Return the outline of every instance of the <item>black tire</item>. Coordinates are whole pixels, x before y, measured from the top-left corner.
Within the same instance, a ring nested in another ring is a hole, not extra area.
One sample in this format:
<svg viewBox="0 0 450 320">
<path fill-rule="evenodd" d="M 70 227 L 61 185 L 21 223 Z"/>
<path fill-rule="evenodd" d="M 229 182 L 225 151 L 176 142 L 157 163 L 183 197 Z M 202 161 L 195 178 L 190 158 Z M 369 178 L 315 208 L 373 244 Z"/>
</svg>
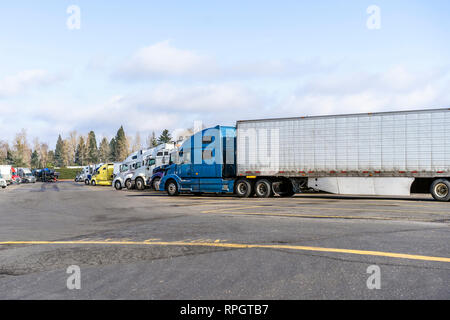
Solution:
<svg viewBox="0 0 450 320">
<path fill-rule="evenodd" d="M 85 179 L 85 185 L 89 185 L 90 184 L 88 179 Z"/>
<path fill-rule="evenodd" d="M 145 189 L 145 185 L 144 180 L 140 177 L 138 177 L 135 181 L 135 185 L 137 190 L 141 190 L 141 191 Z"/>
<path fill-rule="evenodd" d="M 255 185 L 255 195 L 260 198 L 268 198 L 273 196 L 274 194 L 271 182 L 265 179 L 260 179 L 262 180 L 258 180 Z"/>
<path fill-rule="evenodd" d="M 127 179 L 125 182 L 125 187 L 126 185 L 127 190 L 131 190 L 133 189 L 133 185 L 131 179 Z"/>
<path fill-rule="evenodd" d="M 450 182 L 446 179 L 437 179 L 431 184 L 430 191 L 431 194 L 435 200 L 440 201 L 446 202 L 450 201 Z"/>
<path fill-rule="evenodd" d="M 94 180 L 92 180 L 91 183 L 92 186 L 96 186 L 96 181 Z"/>
<path fill-rule="evenodd" d="M 161 178 L 159 177 L 155 177 L 153 181 L 152 182 L 152 187 L 155 191 L 159 191 L 159 185 Z"/>
<path fill-rule="evenodd" d="M 242 180 L 238 180 L 235 185 L 235 193 L 238 197 L 242 198 L 246 198 L 250 197 L 253 193 L 253 187 L 251 183 L 248 180 L 244 179 L 240 179 Z"/>
<path fill-rule="evenodd" d="M 120 181 L 118 180 L 117 180 L 114 185 L 114 186 L 116 190 L 120 190 L 122 189 L 122 185 Z"/>
<path fill-rule="evenodd" d="M 293 186 L 291 182 L 284 181 L 278 186 L 278 190 L 275 190 L 275 193 L 279 195 L 281 197 L 291 197 L 295 194 Z"/>
<path fill-rule="evenodd" d="M 178 187 L 176 182 L 172 180 L 169 180 L 166 184 L 166 189 L 169 196 L 175 196 L 179 194 L 179 192 Z"/>
</svg>

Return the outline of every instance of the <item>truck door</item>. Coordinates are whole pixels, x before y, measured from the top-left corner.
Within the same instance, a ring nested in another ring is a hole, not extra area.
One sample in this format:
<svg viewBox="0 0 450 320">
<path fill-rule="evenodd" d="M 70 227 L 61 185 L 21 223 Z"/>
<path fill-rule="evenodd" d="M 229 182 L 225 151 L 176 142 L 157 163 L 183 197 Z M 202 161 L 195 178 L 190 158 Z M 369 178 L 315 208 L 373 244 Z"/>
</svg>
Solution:
<svg viewBox="0 0 450 320">
<path fill-rule="evenodd" d="M 214 129 L 209 129 L 202 138 L 201 154 L 197 155 L 201 157 L 201 165 L 195 165 L 195 172 L 199 178 L 201 191 L 206 192 L 221 192 L 222 188 L 222 176 L 220 159 L 221 161 L 221 153 L 220 134 L 218 130 Z"/>
<path fill-rule="evenodd" d="M 97 182 L 103 182 L 107 180 L 107 175 L 108 175 L 107 171 L 107 167 L 103 167 L 101 170 L 100 175 L 99 173 L 98 179 L 99 181 Z"/>
<path fill-rule="evenodd" d="M 188 188 L 195 192 L 199 191 L 200 185 L 199 187 L 199 182 L 198 175 L 195 174 L 194 170 L 194 166 L 192 162 L 192 153 L 190 148 L 186 148 L 179 151 L 181 152 L 179 153 L 181 164 L 177 166 L 178 170 L 177 175 L 181 178 L 182 182 L 182 188 Z"/>
</svg>

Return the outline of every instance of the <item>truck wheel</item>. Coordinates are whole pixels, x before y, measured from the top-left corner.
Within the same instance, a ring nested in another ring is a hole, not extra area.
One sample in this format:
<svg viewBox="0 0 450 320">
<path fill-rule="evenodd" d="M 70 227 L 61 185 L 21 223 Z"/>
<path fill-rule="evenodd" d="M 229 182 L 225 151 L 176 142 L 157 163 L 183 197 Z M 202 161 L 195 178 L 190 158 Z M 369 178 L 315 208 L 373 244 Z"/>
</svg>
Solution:
<svg viewBox="0 0 450 320">
<path fill-rule="evenodd" d="M 271 182 L 265 179 L 260 179 L 262 180 L 258 180 L 255 185 L 255 193 L 257 197 L 262 198 L 267 198 L 273 196 L 274 192 L 273 194 L 272 186 Z"/>
<path fill-rule="evenodd" d="M 132 184 L 131 179 L 127 179 L 125 183 L 125 185 L 127 189 L 128 190 L 129 190 L 133 189 L 133 185 Z"/>
<path fill-rule="evenodd" d="M 92 186 L 96 186 L 96 181 L 94 180 L 92 180 L 91 183 Z"/>
<path fill-rule="evenodd" d="M 449 201 L 450 199 L 450 183 L 448 180 L 444 179 L 438 179 L 434 181 L 433 182 L 430 189 L 431 194 L 435 200 L 442 201 Z"/>
<path fill-rule="evenodd" d="M 137 178 L 135 182 L 136 188 L 136 189 L 140 190 L 144 190 L 145 189 L 145 185 L 143 179 L 139 177 L 140 178 Z"/>
<path fill-rule="evenodd" d="M 155 178 L 152 183 L 152 186 L 155 191 L 159 191 L 159 187 L 161 178 L 159 177 L 155 177 Z"/>
<path fill-rule="evenodd" d="M 120 181 L 116 181 L 114 185 L 116 190 L 121 190 L 122 188 L 121 182 Z"/>
<path fill-rule="evenodd" d="M 89 185 L 89 180 L 87 178 L 85 181 L 85 185 Z"/>
<path fill-rule="evenodd" d="M 175 196 L 179 194 L 178 187 L 175 181 L 169 181 L 166 186 L 166 189 L 169 196 Z"/>
<path fill-rule="evenodd" d="M 247 198 L 251 196 L 253 191 L 252 185 L 248 180 L 244 179 L 237 181 L 235 187 L 235 194 L 239 197 L 243 198 Z"/>
</svg>

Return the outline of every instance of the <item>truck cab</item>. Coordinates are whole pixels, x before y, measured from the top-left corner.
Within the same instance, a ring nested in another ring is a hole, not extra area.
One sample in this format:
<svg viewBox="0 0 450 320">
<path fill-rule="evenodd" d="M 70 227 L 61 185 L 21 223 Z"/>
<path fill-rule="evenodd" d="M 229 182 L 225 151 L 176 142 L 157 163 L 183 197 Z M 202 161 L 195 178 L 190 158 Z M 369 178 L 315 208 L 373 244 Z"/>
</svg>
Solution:
<svg viewBox="0 0 450 320">
<path fill-rule="evenodd" d="M 144 158 L 141 165 L 135 172 L 131 179 L 134 186 L 139 190 L 144 190 L 144 189 L 152 186 L 152 179 L 154 167 L 155 168 L 169 163 L 169 152 L 174 148 L 173 144 L 165 143 L 167 144 L 162 144 L 154 148 L 150 149 L 144 154 Z"/>
<path fill-rule="evenodd" d="M 18 184 L 22 182 L 22 181 L 16 169 L 12 167 L 11 170 L 11 177 L 12 183 L 14 183 Z"/>
<path fill-rule="evenodd" d="M 5 179 L 4 180 L 0 171 L 0 187 L 3 189 L 7 187 L 7 183 Z"/>
<path fill-rule="evenodd" d="M 18 174 L 23 182 L 26 183 L 35 183 L 36 181 L 36 177 L 34 176 L 29 168 L 18 168 Z"/>
<path fill-rule="evenodd" d="M 91 181 L 91 185 L 93 186 L 98 185 L 102 185 L 111 186 L 112 184 L 113 179 L 114 165 L 113 163 L 108 163 L 110 164 L 105 164 L 98 168 L 95 174 L 92 176 Z"/>
<path fill-rule="evenodd" d="M 234 182 L 236 175 L 236 156 L 235 151 L 236 135 L 236 131 L 235 127 L 221 126 L 205 129 L 194 134 L 182 144 L 178 151 L 178 156 L 175 163 L 168 166 L 165 171 L 164 176 L 161 180 L 159 186 L 159 191 L 166 191 L 171 196 L 185 192 L 197 194 L 206 193 L 234 193 Z"/>
<path fill-rule="evenodd" d="M 116 190 L 120 190 L 126 186 L 128 190 L 132 188 L 131 181 L 131 177 L 133 176 L 136 164 L 135 162 L 130 161 L 126 162 L 126 161 L 119 165 L 119 172 L 114 176 L 113 185 L 114 186 Z"/>
</svg>

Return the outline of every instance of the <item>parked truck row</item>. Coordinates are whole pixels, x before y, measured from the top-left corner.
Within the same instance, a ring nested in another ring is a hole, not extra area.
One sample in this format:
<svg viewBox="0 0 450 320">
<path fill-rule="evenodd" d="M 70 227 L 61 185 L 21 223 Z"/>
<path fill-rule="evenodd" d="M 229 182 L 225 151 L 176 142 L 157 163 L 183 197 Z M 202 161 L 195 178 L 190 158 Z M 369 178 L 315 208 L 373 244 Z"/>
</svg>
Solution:
<svg viewBox="0 0 450 320">
<path fill-rule="evenodd" d="M 21 168 L 23 167 L 16 168 L 10 165 L 0 165 L 0 187 L 5 188 L 10 184 L 29 183 L 36 183 L 36 178 L 32 172 L 29 168 Z"/>
<path fill-rule="evenodd" d="M 430 193 L 438 201 L 450 201 L 450 109 L 425 110 L 288 118 L 237 121 L 235 126 L 217 126 L 196 132 L 180 146 L 176 148 L 165 145 L 158 148 L 137 152 L 117 166 L 118 171 L 108 171 L 113 164 L 107 164 L 97 169 L 95 175 L 106 174 L 108 185 L 112 185 L 118 190 L 136 188 L 142 190 L 148 187 L 167 192 L 171 197 L 183 193 L 231 193 L 243 198 L 254 196 L 264 198 L 275 196 L 287 197 L 299 193 L 321 191 L 336 194 L 402 196 L 414 193 Z"/>
</svg>

